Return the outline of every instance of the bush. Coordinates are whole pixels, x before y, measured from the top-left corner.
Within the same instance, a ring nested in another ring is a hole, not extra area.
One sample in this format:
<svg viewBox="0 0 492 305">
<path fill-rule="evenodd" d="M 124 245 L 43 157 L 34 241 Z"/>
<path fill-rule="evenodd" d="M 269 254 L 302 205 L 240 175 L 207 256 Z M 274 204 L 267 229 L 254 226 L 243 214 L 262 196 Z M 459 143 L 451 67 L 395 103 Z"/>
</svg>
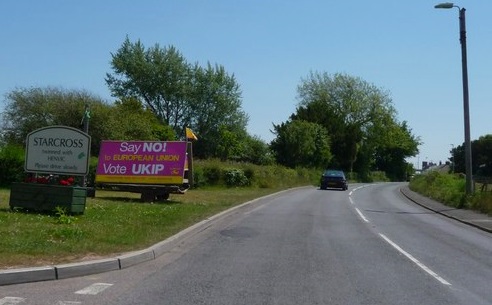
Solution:
<svg viewBox="0 0 492 305">
<path fill-rule="evenodd" d="M 205 183 L 209 185 L 217 185 L 220 183 L 221 179 L 221 170 L 219 166 L 212 166 L 208 167 L 204 167 L 203 170 L 203 175 L 205 179 Z"/>
<path fill-rule="evenodd" d="M 240 162 L 223 162 L 216 160 L 202 160 L 196 159 L 194 162 L 194 169 L 195 185 L 204 186 L 217 186 L 221 185 L 228 186 L 247 186 L 263 188 L 281 188 L 298 186 L 303 185 L 317 185 L 321 171 L 317 169 L 311 169 L 301 168 L 293 169 L 278 165 L 265 165 L 263 166 L 250 163 Z"/>
<path fill-rule="evenodd" d="M 86 179 L 86 185 L 90 187 L 94 187 L 95 185 L 95 181 L 96 173 L 97 169 L 98 159 L 97 157 L 91 157 L 89 160 L 89 170 Z"/>
<path fill-rule="evenodd" d="M 23 148 L 17 145 L 6 145 L 0 149 L 0 186 L 9 186 L 13 182 L 18 182 L 23 181 L 25 176 L 24 172 L 24 168 L 25 152 Z"/>
<path fill-rule="evenodd" d="M 230 169 L 225 169 L 224 172 L 224 180 L 225 184 L 229 187 L 237 187 L 246 186 L 250 184 L 248 179 L 245 174 L 243 170 L 234 168 Z"/>
</svg>

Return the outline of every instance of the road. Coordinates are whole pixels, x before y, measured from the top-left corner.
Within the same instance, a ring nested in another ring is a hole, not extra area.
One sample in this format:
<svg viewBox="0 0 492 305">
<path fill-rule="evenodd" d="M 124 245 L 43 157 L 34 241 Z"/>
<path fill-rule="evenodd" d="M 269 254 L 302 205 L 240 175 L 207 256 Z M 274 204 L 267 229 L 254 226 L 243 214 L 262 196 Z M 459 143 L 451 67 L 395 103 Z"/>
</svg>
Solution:
<svg viewBox="0 0 492 305">
<path fill-rule="evenodd" d="M 348 191 L 328 190 L 324 191 L 311 187 L 296 189 L 258 200 L 233 215 L 219 220 L 197 234 L 184 240 L 178 247 L 154 260 L 124 270 L 56 281 L 13 285 L 0 287 L 0 305 L 23 304 L 30 305 L 145 304 L 245 304 L 249 305 L 260 304 L 392 304 L 433 304 L 492 304 L 492 235 L 461 223 L 431 212 L 406 199 L 399 191 L 401 184 L 395 183 L 351 185 Z"/>
</svg>

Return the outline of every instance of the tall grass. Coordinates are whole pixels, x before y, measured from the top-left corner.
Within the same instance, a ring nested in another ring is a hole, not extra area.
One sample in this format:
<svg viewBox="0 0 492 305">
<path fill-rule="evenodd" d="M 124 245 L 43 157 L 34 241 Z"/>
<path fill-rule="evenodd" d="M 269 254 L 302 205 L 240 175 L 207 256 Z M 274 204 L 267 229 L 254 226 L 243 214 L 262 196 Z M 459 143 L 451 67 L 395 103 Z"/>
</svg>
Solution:
<svg viewBox="0 0 492 305">
<path fill-rule="evenodd" d="M 437 171 L 432 171 L 424 174 L 415 176 L 410 182 L 409 185 L 410 189 L 428 197 L 452 207 L 459 208 L 464 208 L 476 210 L 489 215 L 492 215 L 492 193 L 476 191 L 471 195 L 467 196 L 465 189 L 465 178 L 459 174 L 451 174 L 441 173 Z M 477 184 L 475 189 L 481 189 Z"/>
<path fill-rule="evenodd" d="M 194 178 L 197 187 L 222 185 L 227 186 L 236 186 L 227 182 L 227 177 L 231 177 L 230 173 L 234 171 L 237 175 L 237 170 L 241 171 L 247 180 L 246 185 L 253 187 L 264 188 L 287 188 L 302 185 L 311 184 L 315 185 L 319 183 L 319 178 L 322 171 L 319 169 L 313 169 L 299 168 L 293 169 L 278 165 L 262 166 L 249 163 L 239 162 L 222 162 L 218 160 L 196 160 L 194 163 Z M 243 184 L 243 180 L 239 179 L 239 184 Z"/>
</svg>

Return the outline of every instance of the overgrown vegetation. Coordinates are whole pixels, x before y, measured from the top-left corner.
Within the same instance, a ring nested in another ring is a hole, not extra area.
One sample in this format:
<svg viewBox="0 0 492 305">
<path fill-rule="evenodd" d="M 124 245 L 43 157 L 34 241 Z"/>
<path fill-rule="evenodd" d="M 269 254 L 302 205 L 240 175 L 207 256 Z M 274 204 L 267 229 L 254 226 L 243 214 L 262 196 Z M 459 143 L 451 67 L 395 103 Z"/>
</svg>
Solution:
<svg viewBox="0 0 492 305">
<path fill-rule="evenodd" d="M 310 184 L 315 185 L 317 184 L 321 173 L 321 169 L 313 169 L 299 168 L 293 169 L 278 165 L 261 166 L 249 163 L 228 161 L 230 162 L 222 162 L 218 160 L 196 160 L 194 163 L 194 178 L 196 187 L 220 186 L 233 187 L 240 187 L 275 188 L 286 188 L 301 185 Z"/>
<path fill-rule="evenodd" d="M 465 178 L 460 174 L 449 174 L 436 171 L 431 171 L 427 173 L 415 176 L 410 182 L 410 189 L 421 194 L 452 207 L 461 208 L 473 209 L 492 216 L 492 192 L 487 192 L 475 191 L 471 196 L 467 196 L 465 190 Z M 474 189 L 478 190 L 481 189 L 481 185 L 476 184 Z"/>
</svg>

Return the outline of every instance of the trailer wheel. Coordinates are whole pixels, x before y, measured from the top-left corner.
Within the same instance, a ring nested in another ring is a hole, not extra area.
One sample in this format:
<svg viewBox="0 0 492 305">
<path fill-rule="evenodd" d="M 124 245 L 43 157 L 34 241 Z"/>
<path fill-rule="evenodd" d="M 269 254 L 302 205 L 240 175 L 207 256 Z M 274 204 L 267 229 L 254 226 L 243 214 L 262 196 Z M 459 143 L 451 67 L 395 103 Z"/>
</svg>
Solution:
<svg viewBox="0 0 492 305">
<path fill-rule="evenodd" d="M 153 202 L 155 199 L 155 193 L 151 191 L 145 191 L 141 193 L 141 201 L 144 202 Z"/>
<path fill-rule="evenodd" d="M 168 200 L 170 195 L 169 193 L 160 193 L 162 194 L 158 194 L 156 197 L 157 201 L 161 201 L 160 202 Z"/>
</svg>

